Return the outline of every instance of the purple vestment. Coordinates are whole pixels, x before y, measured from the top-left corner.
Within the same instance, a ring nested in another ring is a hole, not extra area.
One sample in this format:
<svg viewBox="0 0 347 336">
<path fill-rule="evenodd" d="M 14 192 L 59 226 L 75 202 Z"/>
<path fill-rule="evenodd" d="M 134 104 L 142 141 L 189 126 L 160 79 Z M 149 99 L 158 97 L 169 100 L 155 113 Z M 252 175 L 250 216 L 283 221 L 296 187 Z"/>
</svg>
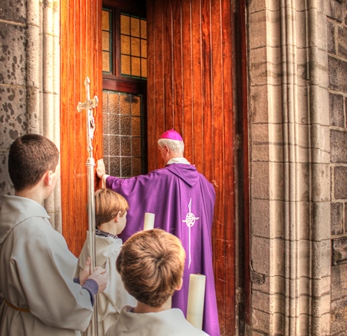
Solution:
<svg viewBox="0 0 347 336">
<path fill-rule="evenodd" d="M 128 200 L 130 208 L 127 215 L 127 225 L 121 236 L 125 240 L 134 233 L 143 229 L 145 212 L 155 213 L 154 227 L 163 229 L 177 236 L 181 241 L 187 254 L 182 289 L 173 295 L 173 308 L 180 308 L 186 316 L 190 274 L 206 274 L 206 285 L 203 330 L 211 336 L 220 336 L 214 279 L 212 263 L 212 252 L 211 235 L 215 198 L 215 192 L 212 184 L 201 174 L 196 169 L 194 165 L 175 163 L 161 169 L 155 170 L 147 174 L 125 179 L 109 176 L 106 180 L 106 186 L 122 195 Z"/>
</svg>

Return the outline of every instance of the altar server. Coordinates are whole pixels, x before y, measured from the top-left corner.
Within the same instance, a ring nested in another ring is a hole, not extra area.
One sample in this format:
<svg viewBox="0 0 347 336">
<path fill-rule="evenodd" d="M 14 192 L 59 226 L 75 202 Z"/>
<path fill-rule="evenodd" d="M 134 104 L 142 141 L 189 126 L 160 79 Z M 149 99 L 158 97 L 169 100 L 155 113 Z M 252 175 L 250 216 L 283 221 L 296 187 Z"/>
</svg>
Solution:
<svg viewBox="0 0 347 336">
<path fill-rule="evenodd" d="M 104 336 L 109 326 L 117 320 L 123 306 L 128 305 L 134 305 L 136 301 L 125 289 L 120 276 L 115 267 L 117 258 L 122 246 L 122 239 L 117 236 L 123 231 L 126 226 L 127 211 L 129 207 L 125 198 L 119 194 L 109 189 L 100 189 L 95 192 L 95 210 L 96 234 L 95 238 L 96 254 L 96 265 L 106 269 L 109 275 L 109 279 L 108 284 L 104 292 L 98 295 L 98 336 Z M 79 271 L 82 270 L 87 259 L 90 254 L 89 241 L 89 231 L 86 240 L 79 257 Z M 90 324 L 83 336 L 92 336 L 92 327 Z"/>
<path fill-rule="evenodd" d="M 77 266 L 77 258 L 70 252 L 62 235 L 53 229 L 49 221 L 49 216 L 42 204 L 45 199 L 50 196 L 55 187 L 58 174 L 57 168 L 59 159 L 58 149 L 48 138 L 35 134 L 28 134 L 16 139 L 10 148 L 8 163 L 9 173 L 15 189 L 15 196 L 4 196 L 0 214 L 0 290 L 4 298 L 0 308 L 0 336 L 74 336 L 78 335 L 87 328 L 93 311 L 94 295 L 106 288 L 108 276 L 106 270 L 97 268 L 90 273 L 90 258 L 86 263 L 80 277 L 74 280 L 74 276 Z"/>
<path fill-rule="evenodd" d="M 176 308 L 171 308 L 171 301 L 173 293 L 181 289 L 185 258 L 185 252 L 178 238 L 160 229 L 153 229 L 140 232 L 134 235 L 125 242 L 117 259 L 117 269 L 120 274 L 126 290 L 138 300 L 136 307 L 125 306 L 122 310 L 118 321 L 110 327 L 106 335 L 111 336 L 202 336 L 207 334 L 192 326 L 185 318 L 181 310 Z"/>
</svg>

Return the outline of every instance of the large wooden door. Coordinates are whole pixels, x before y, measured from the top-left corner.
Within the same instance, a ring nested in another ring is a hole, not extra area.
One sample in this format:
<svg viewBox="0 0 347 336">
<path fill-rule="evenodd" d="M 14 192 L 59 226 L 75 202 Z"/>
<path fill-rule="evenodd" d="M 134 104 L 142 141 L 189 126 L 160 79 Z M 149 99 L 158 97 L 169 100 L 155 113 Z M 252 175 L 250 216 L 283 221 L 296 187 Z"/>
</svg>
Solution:
<svg viewBox="0 0 347 336">
<path fill-rule="evenodd" d="M 86 231 L 88 227 L 87 214 L 87 169 L 86 164 L 87 158 L 86 111 L 79 113 L 76 109 L 78 102 L 86 100 L 84 81 L 87 75 L 91 82 L 90 96 L 98 95 L 99 105 L 94 111 L 95 122 L 96 126 L 93 143 L 95 161 L 102 156 L 102 79 L 101 66 L 102 62 L 101 55 L 101 14 L 102 4 L 101 0 L 62 0 L 61 5 L 61 79 L 60 87 L 61 101 L 61 154 L 62 218 L 62 232 L 71 251 L 78 256 L 86 237 Z"/>
<path fill-rule="evenodd" d="M 235 132 L 234 64 L 235 54 L 234 25 L 235 1 L 227 0 L 147 0 L 148 44 L 148 88 L 147 93 L 149 170 L 157 168 L 161 161 L 156 149 L 156 140 L 165 129 L 174 128 L 183 135 L 185 142 L 185 157 L 214 184 L 216 192 L 216 200 L 213 230 L 214 266 L 221 335 L 235 335 L 235 283 L 236 266 L 235 261 L 235 165 L 236 147 L 234 141 L 236 137 Z"/>
<path fill-rule="evenodd" d="M 241 187 L 242 171 L 235 180 L 237 158 L 245 163 L 245 176 L 247 176 L 247 155 L 242 158 L 242 153 L 247 153 L 247 142 L 243 143 L 244 152 L 240 151 L 240 134 L 247 133 L 246 116 L 237 116 L 236 110 L 240 113 L 247 110 L 243 95 L 246 91 L 244 84 L 235 89 L 236 77 L 245 77 L 244 36 L 234 28 L 245 21 L 235 22 L 236 3 L 243 8 L 245 1 L 219 0 L 147 0 L 148 55 L 147 106 L 147 121 L 148 171 L 160 167 L 162 163 L 157 151 L 157 140 L 163 131 L 173 127 L 183 135 L 186 147 L 185 156 L 215 185 L 216 201 L 213 231 L 214 265 L 219 316 L 222 335 L 234 335 L 236 328 L 236 287 L 240 285 L 241 273 L 245 274 L 244 286 L 247 306 L 248 291 L 248 254 L 244 254 L 245 259 L 240 265 L 236 265 L 236 251 L 240 257 L 245 249 L 239 244 L 236 249 L 237 237 L 247 239 L 247 211 L 238 212 L 239 229 L 236 228 L 236 202 L 242 200 L 242 190 L 237 190 L 237 186 Z M 87 172 L 85 164 L 87 156 L 85 125 L 85 113 L 79 114 L 76 109 L 77 103 L 85 99 L 84 80 L 87 75 L 91 78 L 91 94 L 102 98 L 102 73 L 101 22 L 102 0 L 62 0 L 61 5 L 61 153 L 63 233 L 71 250 L 77 255 L 83 244 L 87 227 Z M 102 158 L 102 100 L 95 112 L 96 126 L 94 145 L 94 158 Z M 234 49 L 238 42 L 244 50 L 240 53 Z M 244 203 L 246 208 L 248 200 L 245 191 Z"/>
</svg>

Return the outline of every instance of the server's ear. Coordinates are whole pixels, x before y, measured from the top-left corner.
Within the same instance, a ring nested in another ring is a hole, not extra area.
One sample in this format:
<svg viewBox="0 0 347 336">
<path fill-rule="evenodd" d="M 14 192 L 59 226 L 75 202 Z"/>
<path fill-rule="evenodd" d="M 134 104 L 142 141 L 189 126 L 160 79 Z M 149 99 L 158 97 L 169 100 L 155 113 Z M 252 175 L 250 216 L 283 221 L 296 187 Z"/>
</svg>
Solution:
<svg viewBox="0 0 347 336">
<path fill-rule="evenodd" d="M 177 291 L 181 290 L 183 283 L 183 278 L 181 278 L 181 280 L 179 284 L 176 289 Z"/>
<path fill-rule="evenodd" d="M 117 212 L 117 213 L 113 220 L 114 220 L 115 223 L 118 223 L 120 218 L 120 212 Z"/>
<path fill-rule="evenodd" d="M 51 186 L 53 182 L 53 178 L 55 173 L 52 171 L 51 170 L 47 171 L 43 176 L 43 180 L 44 182 L 47 186 Z"/>
</svg>

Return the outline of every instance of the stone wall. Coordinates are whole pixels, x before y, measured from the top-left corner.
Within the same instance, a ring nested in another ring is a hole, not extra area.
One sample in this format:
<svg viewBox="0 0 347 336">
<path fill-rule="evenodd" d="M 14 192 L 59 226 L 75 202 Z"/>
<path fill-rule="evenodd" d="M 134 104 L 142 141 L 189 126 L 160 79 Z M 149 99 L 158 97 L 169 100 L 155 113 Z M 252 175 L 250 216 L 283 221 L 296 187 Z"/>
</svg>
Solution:
<svg viewBox="0 0 347 336">
<path fill-rule="evenodd" d="M 295 0 L 249 0 L 248 4 L 249 72 L 250 177 L 251 187 L 250 203 L 251 239 L 251 324 L 247 330 L 250 335 L 330 335 L 331 267 L 330 190 L 331 191 L 328 63 L 325 7 L 326 1 L 316 0 L 299 1 Z"/>
<path fill-rule="evenodd" d="M 59 33 L 60 23 L 59 0 L 47 0 L 43 1 L 33 0 L 2 0 L 0 8 L 0 207 L 1 205 L 2 195 L 15 193 L 7 169 L 7 160 L 9 147 L 16 138 L 27 133 L 35 133 L 44 135 L 51 139 L 59 149 L 60 145 L 60 58 Z M 61 230 L 61 208 L 60 181 L 58 181 L 55 191 L 45 202 L 46 209 L 50 215 L 52 224 L 57 230 Z"/>
<path fill-rule="evenodd" d="M 17 1 L 3 0 L 0 9 L 0 109 L 0 207 L 1 205 L 1 195 L 6 194 L 13 194 L 13 187 L 10 180 L 7 169 L 7 155 L 10 145 L 18 136 L 26 133 L 28 128 L 27 115 L 26 61 L 27 36 L 26 13 L 26 0 L 21 0 Z"/>
<path fill-rule="evenodd" d="M 342 1 L 330 0 L 326 9 L 327 19 L 327 34 L 329 61 L 329 99 L 330 121 L 331 165 L 331 233 L 333 244 L 341 241 L 344 243 L 345 237 L 347 237 L 347 21 L 346 2 Z M 342 262 L 332 266 L 331 281 L 331 335 L 339 335 L 347 330 L 347 264 L 347 260 L 342 260 Z"/>
</svg>

